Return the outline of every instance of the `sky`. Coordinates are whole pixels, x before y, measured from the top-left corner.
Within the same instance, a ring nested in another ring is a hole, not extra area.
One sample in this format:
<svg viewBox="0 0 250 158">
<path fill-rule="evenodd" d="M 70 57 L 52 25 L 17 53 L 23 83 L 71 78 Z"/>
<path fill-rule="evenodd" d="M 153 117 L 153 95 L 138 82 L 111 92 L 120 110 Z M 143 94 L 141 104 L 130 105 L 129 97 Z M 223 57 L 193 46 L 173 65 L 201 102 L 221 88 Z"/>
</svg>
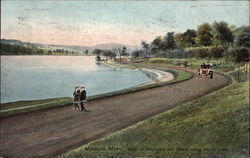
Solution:
<svg viewBox="0 0 250 158">
<path fill-rule="evenodd" d="M 231 25 L 235 25 L 238 27 L 245 25 L 249 25 L 249 1 L 185 1 L 108 1 L 43 1 L 19 1 L 3 0 L 1 3 L 1 39 L 14 39 L 28 42 L 50 44 L 91 46 L 99 44 L 110 43 L 118 43 L 128 45 L 140 45 L 141 41 L 151 42 L 157 36 L 163 36 L 168 32 L 183 32 L 187 29 L 197 29 L 197 26 L 205 22 L 212 23 L 215 21 L 224 21 Z"/>
</svg>

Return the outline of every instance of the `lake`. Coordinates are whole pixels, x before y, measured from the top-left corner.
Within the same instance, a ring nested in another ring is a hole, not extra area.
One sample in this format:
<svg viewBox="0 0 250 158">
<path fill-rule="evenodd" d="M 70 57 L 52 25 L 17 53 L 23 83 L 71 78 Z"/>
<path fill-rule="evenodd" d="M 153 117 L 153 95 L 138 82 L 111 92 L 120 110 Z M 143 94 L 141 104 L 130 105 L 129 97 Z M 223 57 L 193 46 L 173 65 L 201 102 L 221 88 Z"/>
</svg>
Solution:
<svg viewBox="0 0 250 158">
<path fill-rule="evenodd" d="M 145 74 L 138 70 L 123 69 L 102 64 L 96 63 L 94 56 L 1 56 L 1 103 L 11 102 L 23 100 L 32 100 L 62 97 L 73 97 L 72 95 L 75 85 L 85 85 L 87 93 L 87 96 L 114 91 L 136 86 L 151 80 Z"/>
</svg>

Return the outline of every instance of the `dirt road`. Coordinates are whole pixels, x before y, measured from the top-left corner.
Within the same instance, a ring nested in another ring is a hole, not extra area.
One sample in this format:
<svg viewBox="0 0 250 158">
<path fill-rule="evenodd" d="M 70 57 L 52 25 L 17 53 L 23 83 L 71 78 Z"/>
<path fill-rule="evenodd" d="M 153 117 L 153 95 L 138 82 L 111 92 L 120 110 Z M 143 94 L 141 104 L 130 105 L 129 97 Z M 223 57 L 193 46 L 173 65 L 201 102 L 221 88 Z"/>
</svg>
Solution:
<svg viewBox="0 0 250 158">
<path fill-rule="evenodd" d="M 110 133 L 124 128 L 134 124 L 156 114 L 160 113 L 186 102 L 199 97 L 215 90 L 224 87 L 232 81 L 227 77 L 220 74 L 215 74 L 215 78 L 213 79 L 206 78 L 198 79 L 194 77 L 188 80 L 174 84 L 142 91 L 102 99 L 88 102 L 87 107 L 92 112 L 74 112 L 72 105 L 46 110 L 13 116 L 1 119 L 1 144 L 0 148 L 1 154 L 7 157 L 21 157 L 25 158 L 32 157 L 53 157 L 61 153 L 82 145 L 94 140 L 102 137 Z"/>
</svg>

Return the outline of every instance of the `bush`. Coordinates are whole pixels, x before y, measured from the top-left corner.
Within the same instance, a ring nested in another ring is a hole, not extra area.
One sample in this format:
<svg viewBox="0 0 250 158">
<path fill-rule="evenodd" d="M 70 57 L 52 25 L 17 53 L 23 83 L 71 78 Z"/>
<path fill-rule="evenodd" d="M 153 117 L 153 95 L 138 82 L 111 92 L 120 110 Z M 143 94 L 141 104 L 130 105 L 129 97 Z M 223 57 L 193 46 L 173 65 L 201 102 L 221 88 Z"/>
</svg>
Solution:
<svg viewBox="0 0 250 158">
<path fill-rule="evenodd" d="M 168 58 L 169 56 L 169 52 L 167 51 L 159 51 L 158 55 L 159 53 L 159 57 L 164 58 Z"/>
<path fill-rule="evenodd" d="M 101 61 L 101 57 L 100 56 L 96 56 L 96 61 Z"/>
<path fill-rule="evenodd" d="M 140 50 L 138 51 L 134 51 L 132 52 L 132 56 L 133 58 L 137 58 L 142 57 L 142 53 L 144 53 Z"/>
<path fill-rule="evenodd" d="M 245 48 L 239 48 L 235 57 L 236 62 L 249 62 L 249 49 Z"/>
<path fill-rule="evenodd" d="M 217 58 L 222 58 L 224 53 L 224 48 L 220 47 L 213 47 L 215 48 L 211 48 L 209 51 L 209 56 L 212 58 L 219 59 Z"/>
<path fill-rule="evenodd" d="M 242 47 L 240 48 L 231 48 L 228 50 L 228 54 L 231 59 L 232 60 L 236 62 L 249 62 L 249 49 L 247 48 Z"/>
<path fill-rule="evenodd" d="M 189 57 L 202 58 L 208 58 L 209 56 L 209 48 L 207 47 L 196 47 L 198 48 L 190 49 L 189 52 Z"/>
</svg>

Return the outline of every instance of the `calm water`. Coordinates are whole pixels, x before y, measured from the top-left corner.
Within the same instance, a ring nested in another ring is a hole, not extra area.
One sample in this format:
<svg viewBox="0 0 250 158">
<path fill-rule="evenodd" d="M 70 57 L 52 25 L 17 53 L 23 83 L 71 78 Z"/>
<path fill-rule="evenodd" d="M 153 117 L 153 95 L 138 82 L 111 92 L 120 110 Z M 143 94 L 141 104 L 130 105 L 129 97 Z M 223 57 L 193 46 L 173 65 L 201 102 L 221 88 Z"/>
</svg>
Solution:
<svg viewBox="0 0 250 158">
<path fill-rule="evenodd" d="M 103 93 L 118 90 L 135 86 L 149 81 L 150 79 L 140 71 L 136 70 L 122 69 L 108 66 L 101 64 L 96 64 L 95 57 L 91 56 L 90 57 L 82 56 L 1 56 L 1 103 L 23 100 L 30 100 L 51 98 L 60 97 L 72 97 L 73 90 L 75 85 L 85 85 L 86 87 L 87 95 L 91 95 Z"/>
</svg>

